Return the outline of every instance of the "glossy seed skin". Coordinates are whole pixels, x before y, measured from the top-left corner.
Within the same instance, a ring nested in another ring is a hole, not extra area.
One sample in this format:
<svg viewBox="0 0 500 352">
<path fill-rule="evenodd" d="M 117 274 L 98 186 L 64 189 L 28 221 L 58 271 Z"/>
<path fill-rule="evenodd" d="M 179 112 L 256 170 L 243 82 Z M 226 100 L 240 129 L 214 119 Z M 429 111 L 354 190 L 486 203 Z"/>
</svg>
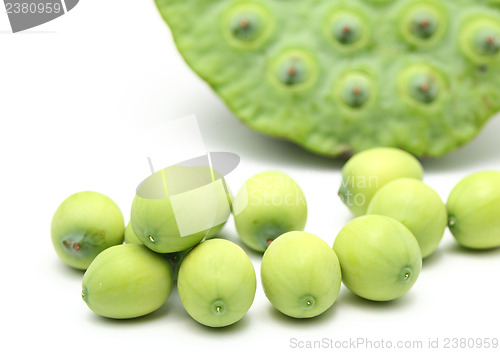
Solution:
<svg viewBox="0 0 500 352">
<path fill-rule="evenodd" d="M 223 327 L 231 325 L 243 318 L 252 305 L 256 290 L 256 276 L 252 263 L 241 247 L 225 239 L 210 239 L 196 246 L 184 257 L 178 273 L 177 285 L 180 299 L 188 314 L 199 323 L 211 327 Z"/>
<path fill-rule="evenodd" d="M 498 1 L 454 0 L 325 1 L 317 0 L 290 3 L 282 0 L 251 1 L 215 0 L 155 0 L 159 11 L 169 26 L 180 54 L 194 71 L 212 87 L 236 117 L 252 129 L 271 136 L 287 139 L 319 155 L 346 157 L 370 148 L 385 146 L 401 148 L 419 157 L 435 157 L 447 154 L 475 138 L 486 122 L 500 110 L 500 7 Z M 343 78 L 349 72 L 361 72 L 370 78 L 370 97 L 367 101 L 341 97 L 345 84 Z M 424 70 L 410 76 L 412 68 L 421 64 Z"/>
<path fill-rule="evenodd" d="M 488 249 L 500 247 L 500 172 L 495 170 L 478 172 L 470 175 L 461 180 L 452 190 L 449 195 L 447 202 L 448 216 L 448 225 L 453 235 L 459 244 L 467 248 L 476 249 Z"/>
<path fill-rule="evenodd" d="M 409 229 L 396 220 L 382 215 L 367 215 L 354 219 L 343 227 L 335 239 L 333 248 L 339 259 L 342 271 L 342 280 L 346 287 L 353 293 L 365 299 L 376 301 L 389 301 L 399 298 L 404 295 L 413 287 L 420 273 L 422 265 L 422 257 L 418 243 L 414 236 Z"/>
<path fill-rule="evenodd" d="M 300 231 L 293 231 L 282 235 L 271 244 L 264 254 L 261 265 L 261 279 L 266 296 L 274 307 L 284 314 L 296 318 L 310 318 L 315 317 L 323 313 L 333 305 L 339 294 L 341 283 L 341 273 L 339 261 L 334 251 L 324 240 L 312 234 Z"/>
<path fill-rule="evenodd" d="M 423 168 L 419 161 L 409 153 L 399 149 L 393 148 L 374 148 L 356 154 L 345 163 L 342 169 L 342 179 L 338 194 L 343 203 L 349 208 L 353 215 L 358 216 L 365 215 L 369 205 L 373 197 L 379 189 L 389 182 L 401 178 L 411 178 L 423 180 Z"/>
<path fill-rule="evenodd" d="M 239 236 L 245 245 L 258 252 L 264 252 L 271 242 L 284 233 L 291 231 L 304 229 L 307 219 L 307 204 L 306 199 L 299 185 L 287 174 L 272 170 L 259 173 L 250 177 L 240 189 L 235 199 L 235 225 Z"/>
<path fill-rule="evenodd" d="M 367 214 L 375 214 L 388 216 L 397 220 L 407 227 L 411 231 L 418 241 L 422 254 L 423 259 L 430 256 L 437 248 L 444 234 L 447 224 L 448 217 L 446 207 L 438 193 L 433 189 L 419 180 L 408 178 L 402 178 L 390 182 L 381 188 L 372 199 L 368 209 Z"/>
<path fill-rule="evenodd" d="M 100 193 L 91 191 L 84 191 L 73 194 L 62 202 L 54 213 L 51 224 L 51 237 L 53 246 L 60 259 L 68 265 L 78 269 L 86 269 L 98 254 L 107 248 L 123 242 L 124 234 L 124 220 L 120 208 L 108 197 Z"/>
<path fill-rule="evenodd" d="M 111 247 L 104 251 L 94 260 L 85 273 L 82 282 L 82 298 L 91 310 L 100 316 L 117 319 L 127 319 L 139 317 L 150 313 L 161 307 L 169 297 L 172 286 L 172 274 L 170 265 L 161 255 L 153 252 L 143 245 L 133 244 L 123 244 Z"/>
</svg>

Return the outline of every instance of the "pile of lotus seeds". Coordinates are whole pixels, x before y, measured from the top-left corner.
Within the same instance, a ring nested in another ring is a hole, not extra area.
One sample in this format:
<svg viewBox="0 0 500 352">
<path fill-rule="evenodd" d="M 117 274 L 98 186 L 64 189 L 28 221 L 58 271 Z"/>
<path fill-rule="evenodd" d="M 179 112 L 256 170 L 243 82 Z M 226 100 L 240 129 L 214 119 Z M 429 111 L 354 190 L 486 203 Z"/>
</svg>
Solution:
<svg viewBox="0 0 500 352">
<path fill-rule="evenodd" d="M 261 172 L 248 179 L 233 199 L 225 181 L 216 171 L 206 167 L 171 166 L 149 176 L 163 186 L 164 198 L 137 193 L 132 205 L 130 223 L 125 227 L 121 211 L 111 199 L 99 193 L 87 191 L 74 194 L 62 202 L 52 218 L 51 237 L 56 252 L 67 265 L 84 270 L 81 295 L 90 309 L 101 316 L 118 319 L 136 318 L 154 312 L 166 302 L 176 281 L 180 300 L 187 313 L 201 324 L 212 327 L 224 327 L 239 321 L 252 306 L 256 290 L 256 275 L 251 260 L 241 247 L 229 240 L 215 237 L 233 212 L 238 235 L 247 249 L 263 253 L 260 276 L 265 294 L 273 306 L 285 315 L 297 318 L 309 318 L 317 316 L 329 309 L 337 299 L 342 283 L 353 293 L 368 300 L 385 301 L 397 299 L 410 290 L 418 278 L 422 265 L 422 258 L 430 256 L 437 249 L 447 225 L 460 245 L 477 250 L 500 247 L 500 171 L 484 171 L 467 176 L 453 188 L 445 206 L 437 192 L 423 182 L 423 168 L 417 159 L 405 151 L 391 148 L 375 148 L 355 155 L 344 165 L 339 195 L 355 217 L 340 230 L 332 246 L 316 235 L 304 232 L 307 216 L 307 204 L 303 192 L 294 180 L 284 173 L 276 171 Z M 172 195 L 172 180 L 188 187 L 184 193 Z"/>
</svg>

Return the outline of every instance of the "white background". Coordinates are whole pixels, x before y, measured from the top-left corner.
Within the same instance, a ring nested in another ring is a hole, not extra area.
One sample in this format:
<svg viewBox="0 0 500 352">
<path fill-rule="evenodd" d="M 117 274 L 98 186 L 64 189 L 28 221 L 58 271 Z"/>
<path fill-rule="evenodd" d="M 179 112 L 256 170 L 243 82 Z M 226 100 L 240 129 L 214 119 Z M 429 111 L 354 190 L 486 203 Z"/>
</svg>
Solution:
<svg viewBox="0 0 500 352">
<path fill-rule="evenodd" d="M 12 34 L 4 10 L 0 7 L 0 129 L 1 194 L 0 315 L 2 323 L 0 350 L 103 351 L 113 347 L 120 351 L 148 350 L 170 351 L 193 346 L 205 350 L 255 350 L 267 347 L 288 351 L 291 339 L 307 340 L 330 339 L 341 341 L 366 337 L 374 341 L 420 340 L 426 345 L 429 339 L 439 338 L 442 347 L 446 337 L 500 338 L 500 251 L 471 252 L 461 249 L 447 230 L 437 252 L 425 262 L 420 276 L 410 293 L 395 302 L 375 303 L 356 298 L 343 286 L 336 304 L 322 316 L 308 320 L 295 320 L 279 314 L 264 297 L 259 277 L 260 257 L 247 250 L 254 264 L 259 280 L 254 304 L 244 319 L 227 329 L 212 329 L 201 326 L 186 314 L 175 289 L 164 307 L 149 316 L 127 321 L 116 321 L 99 317 L 90 311 L 80 297 L 81 272 L 66 267 L 57 257 L 50 242 L 50 221 L 55 208 L 70 194 L 84 190 L 94 190 L 108 195 L 120 206 L 127 222 L 136 186 L 150 171 L 141 148 L 150 143 L 164 143 L 166 155 L 177 156 L 191 141 L 179 141 L 177 150 L 167 141 L 152 141 L 144 137 L 166 121 L 195 113 L 198 117 L 205 144 L 208 150 L 233 152 L 241 155 L 241 164 L 228 180 L 235 193 L 245 179 L 260 171 L 274 169 L 286 172 L 298 182 L 307 197 L 309 214 L 306 230 L 321 237 L 330 244 L 351 216 L 336 195 L 340 182 L 341 162 L 312 155 L 293 145 L 257 134 L 243 126 L 208 87 L 185 64 L 175 48 L 168 28 L 161 19 L 152 1 L 112 0 L 82 0 L 74 10 L 52 22 L 22 33 Z M 475 171 L 500 168 L 500 117 L 489 122 L 478 138 L 467 146 L 443 158 L 424 161 L 425 182 L 436 189 L 445 200 L 453 186 L 463 177 Z M 222 235 L 240 244 L 231 218 Z"/>
</svg>

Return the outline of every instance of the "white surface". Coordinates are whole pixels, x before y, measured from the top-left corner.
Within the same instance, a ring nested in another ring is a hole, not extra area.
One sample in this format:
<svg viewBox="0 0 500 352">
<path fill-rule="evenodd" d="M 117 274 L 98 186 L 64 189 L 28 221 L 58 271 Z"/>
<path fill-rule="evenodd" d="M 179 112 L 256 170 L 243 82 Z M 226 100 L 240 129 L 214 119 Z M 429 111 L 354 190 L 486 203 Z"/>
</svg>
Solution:
<svg viewBox="0 0 500 352">
<path fill-rule="evenodd" d="M 148 350 L 170 351 L 191 346 L 208 350 L 256 350 L 268 347 L 288 351 L 291 339 L 307 340 L 330 339 L 342 341 L 364 337 L 375 341 L 422 341 L 426 348 L 429 339 L 439 338 L 442 348 L 445 337 L 499 338 L 500 250 L 472 253 L 460 249 L 447 231 L 437 253 L 425 261 L 421 275 L 409 295 L 390 303 L 375 303 L 356 298 L 343 287 L 335 306 L 319 318 L 301 321 L 286 318 L 275 311 L 266 299 L 259 281 L 255 302 L 243 320 L 231 327 L 219 330 L 206 328 L 193 321 L 183 309 L 175 290 L 163 308 L 147 317 L 128 321 L 115 321 L 101 318 L 91 312 L 80 298 L 81 272 L 67 268 L 57 257 L 50 243 L 50 223 L 52 215 L 59 203 L 72 193 L 83 190 L 94 190 L 109 195 L 121 208 L 127 221 L 136 186 L 149 174 L 149 166 L 136 147 L 144 142 L 143 135 L 168 120 L 196 113 L 208 150 L 235 152 L 241 156 L 241 165 L 227 180 L 235 193 L 249 175 L 268 169 L 277 169 L 288 173 L 299 183 L 307 197 L 310 212 L 306 230 L 318 235 L 331 244 L 339 230 L 351 217 L 336 195 L 340 180 L 341 162 L 314 156 L 288 143 L 271 139 L 251 131 L 238 122 L 209 88 L 186 66 L 174 46 L 168 28 L 160 18 L 152 1 L 82 0 L 74 10 L 57 20 L 23 33 L 10 34 L 6 14 L 0 12 L 0 145 L 2 169 L 0 175 L 3 191 L 0 197 L 2 226 L 0 312 L 3 325 L 0 350 L 103 351 L 112 348 L 122 351 Z M 487 169 L 500 169 L 500 118 L 490 121 L 479 137 L 469 145 L 443 158 L 424 162 L 425 181 L 437 190 L 445 200 L 454 184 L 471 172 Z M 240 244 L 231 219 L 223 231 L 225 237 Z M 260 265 L 259 255 L 249 252 L 258 274 Z M 164 150 L 176 156 L 177 150 Z"/>
</svg>

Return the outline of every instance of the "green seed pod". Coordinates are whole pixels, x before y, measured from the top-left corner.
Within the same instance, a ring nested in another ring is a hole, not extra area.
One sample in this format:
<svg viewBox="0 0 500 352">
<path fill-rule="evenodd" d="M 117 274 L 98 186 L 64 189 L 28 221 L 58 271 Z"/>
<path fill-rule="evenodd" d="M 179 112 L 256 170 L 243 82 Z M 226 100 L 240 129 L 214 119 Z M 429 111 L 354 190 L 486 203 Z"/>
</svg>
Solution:
<svg viewBox="0 0 500 352">
<path fill-rule="evenodd" d="M 171 269 L 167 261 L 158 254 L 151 251 L 142 245 L 134 244 L 124 244 L 111 247 L 100 253 L 85 272 L 82 283 L 82 297 L 90 309 L 99 315 L 110 318 L 119 319 L 126 319 L 138 317 L 151 313 L 161 307 L 169 297 L 172 285 L 172 278 Z"/>
<path fill-rule="evenodd" d="M 365 215 L 369 204 L 376 192 L 383 186 L 389 182 L 399 178 L 407 177 L 422 180 L 423 176 L 423 169 L 419 161 L 409 153 L 395 148 L 373 148 L 355 155 L 342 167 L 342 183 L 339 191 L 339 195 L 344 203 L 355 216 Z"/>
<path fill-rule="evenodd" d="M 248 256 L 239 246 L 227 240 L 221 239 L 210 239 L 196 246 L 187 254 L 182 263 L 179 271 L 177 284 L 180 299 L 184 307 L 190 316 L 201 324 L 212 327 L 222 327 L 230 325 L 240 320 L 247 313 L 253 302 L 256 290 L 256 278 L 253 266 Z"/>
<path fill-rule="evenodd" d="M 161 14 L 169 26 L 175 43 L 183 59 L 214 91 L 237 118 L 250 128 L 267 135 L 293 142 L 309 151 L 322 155 L 345 158 L 369 148 L 382 147 L 398 147 L 420 157 L 437 157 L 447 154 L 475 138 L 488 120 L 500 111 L 500 54 L 495 40 L 500 16 L 498 1 L 459 0 L 399 0 L 286 1 L 222 0 L 218 1 L 196 0 L 155 0 Z M 362 105 L 351 92 L 344 98 L 337 91 L 341 78 L 355 70 L 366 70 L 372 79 L 369 98 Z M 405 77 L 406 68 L 423 65 L 427 68 Z M 476 34 L 475 23 L 489 30 Z"/>
<path fill-rule="evenodd" d="M 239 236 L 245 245 L 259 252 L 264 252 L 272 241 L 284 233 L 291 231 L 304 229 L 307 218 L 307 204 L 304 194 L 296 182 L 286 174 L 275 171 L 267 171 L 255 175 L 246 181 L 237 194 L 234 205 L 235 214 L 234 218 L 237 231 Z"/>
<path fill-rule="evenodd" d="M 385 215 L 397 220 L 407 227 L 413 234 L 418 241 L 423 258 L 427 257 L 435 251 L 439 244 L 442 238 L 447 225 L 447 211 L 445 205 L 436 191 L 419 180 L 408 178 L 401 178 L 388 183 L 377 191 L 370 203 L 367 214 Z"/>
<path fill-rule="evenodd" d="M 104 195 L 96 192 L 84 191 L 72 195 L 62 202 L 53 215 L 51 226 L 51 237 L 54 248 L 60 259 L 70 266 L 79 269 L 86 269 L 98 254 L 107 248 L 123 242 L 124 230 L 124 220 L 120 209 L 111 199 Z"/>
<path fill-rule="evenodd" d="M 447 205 L 449 220 L 449 228 L 455 238 L 459 244 L 465 247 L 475 249 L 486 249 L 500 247 L 500 171 L 484 171 L 472 174 L 466 177 L 455 186 L 448 197 Z"/>
<path fill-rule="evenodd" d="M 483 64 L 500 63 L 500 20 L 491 18 L 480 17 L 469 19 L 463 26 L 460 38 L 460 46 L 465 56 L 470 60 L 478 64 Z"/>
<path fill-rule="evenodd" d="M 341 279 L 340 265 L 336 254 L 328 244 L 317 236 L 302 231 L 292 231 L 284 234 L 275 240 L 266 251 L 263 257 L 261 265 L 261 278 L 264 291 L 271 304 L 282 313 L 295 318 L 308 318 L 320 315 L 333 305 L 340 291 Z"/>
<path fill-rule="evenodd" d="M 366 299 L 377 301 L 387 301 L 396 299 L 407 293 L 417 280 L 422 266 L 422 258 L 418 243 L 413 234 L 406 227 L 396 220 L 382 215 L 367 215 L 355 219 L 346 224 L 336 237 L 333 248 L 338 257 L 342 271 L 342 281 L 349 290 L 355 294 Z"/>
</svg>

